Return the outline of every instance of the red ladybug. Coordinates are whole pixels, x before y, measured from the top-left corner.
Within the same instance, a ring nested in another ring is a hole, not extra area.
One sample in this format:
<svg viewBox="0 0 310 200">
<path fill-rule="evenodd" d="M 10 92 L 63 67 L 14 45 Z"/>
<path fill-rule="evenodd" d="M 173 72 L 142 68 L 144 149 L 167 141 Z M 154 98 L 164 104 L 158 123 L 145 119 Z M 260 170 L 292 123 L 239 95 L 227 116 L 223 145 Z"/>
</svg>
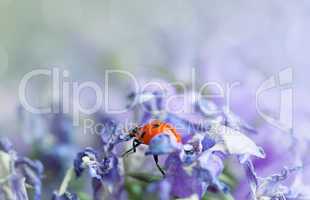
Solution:
<svg viewBox="0 0 310 200">
<path fill-rule="evenodd" d="M 129 153 L 132 152 L 136 152 L 136 148 L 140 145 L 142 144 L 149 145 L 150 141 L 155 137 L 161 134 L 168 134 L 173 138 L 175 139 L 177 143 L 181 143 L 181 136 L 176 130 L 173 126 L 168 123 L 157 120 L 155 120 L 141 127 L 136 127 L 129 131 L 129 135 L 133 138 L 134 138 L 132 148 L 125 152 L 122 156 L 124 156 Z M 156 165 L 161 173 L 165 175 L 164 171 L 161 168 L 158 163 L 158 155 L 153 155 Z"/>
</svg>

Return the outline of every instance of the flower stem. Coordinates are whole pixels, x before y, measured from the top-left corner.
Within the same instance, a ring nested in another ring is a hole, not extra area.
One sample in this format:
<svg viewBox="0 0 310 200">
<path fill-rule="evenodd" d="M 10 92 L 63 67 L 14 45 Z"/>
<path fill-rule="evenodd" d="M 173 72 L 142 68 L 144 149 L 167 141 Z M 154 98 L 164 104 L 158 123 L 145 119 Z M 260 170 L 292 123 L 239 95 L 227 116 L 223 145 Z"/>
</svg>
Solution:
<svg viewBox="0 0 310 200">
<path fill-rule="evenodd" d="M 73 167 L 72 167 L 68 169 L 64 178 L 59 189 L 58 193 L 60 196 L 64 194 L 66 192 L 70 182 L 72 179 L 74 175 L 74 171 Z"/>
</svg>

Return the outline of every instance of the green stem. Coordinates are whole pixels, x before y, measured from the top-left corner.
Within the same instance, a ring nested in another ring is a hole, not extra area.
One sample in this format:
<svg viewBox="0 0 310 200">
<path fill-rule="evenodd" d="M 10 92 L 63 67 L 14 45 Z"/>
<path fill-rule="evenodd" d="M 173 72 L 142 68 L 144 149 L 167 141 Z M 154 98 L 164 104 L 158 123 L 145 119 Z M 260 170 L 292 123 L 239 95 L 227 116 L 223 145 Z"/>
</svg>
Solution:
<svg viewBox="0 0 310 200">
<path fill-rule="evenodd" d="M 157 176 L 149 175 L 145 173 L 128 173 L 127 176 L 138 180 L 141 181 L 148 183 L 150 183 L 161 180 L 163 178 L 159 176 Z"/>
<path fill-rule="evenodd" d="M 66 192 L 70 182 L 74 176 L 74 171 L 73 167 L 72 167 L 68 169 L 64 178 L 59 189 L 58 193 L 60 196 L 64 194 Z"/>
</svg>

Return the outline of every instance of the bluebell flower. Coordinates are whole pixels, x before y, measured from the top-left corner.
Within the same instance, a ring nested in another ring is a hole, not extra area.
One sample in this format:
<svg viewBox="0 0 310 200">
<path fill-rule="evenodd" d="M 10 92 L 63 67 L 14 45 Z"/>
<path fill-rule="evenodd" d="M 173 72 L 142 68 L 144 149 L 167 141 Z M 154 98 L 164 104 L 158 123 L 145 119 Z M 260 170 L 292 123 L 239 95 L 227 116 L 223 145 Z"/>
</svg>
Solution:
<svg viewBox="0 0 310 200">
<path fill-rule="evenodd" d="M 183 164 L 177 153 L 173 153 L 175 154 L 169 154 L 171 155 L 167 158 L 165 166 L 166 166 L 166 180 L 170 183 L 171 187 L 171 196 L 174 197 L 181 198 L 185 198 L 190 196 L 193 194 L 197 194 L 201 197 L 203 194 L 203 186 L 202 182 L 200 182 L 196 176 L 194 176 L 183 167 Z"/>
<path fill-rule="evenodd" d="M 11 193 L 12 191 L 12 195 L 13 199 L 20 200 L 27 200 L 29 199 L 28 196 L 26 189 L 25 182 L 25 178 L 21 176 L 14 174 L 16 175 L 12 175 L 9 180 L 10 188 Z M 36 200 L 40 200 L 40 198 L 36 198 Z"/>
<path fill-rule="evenodd" d="M 197 160 L 197 159 L 201 154 L 204 150 L 203 143 L 202 144 L 203 139 L 203 135 L 199 134 L 196 134 L 192 139 L 185 144 L 184 144 L 180 153 L 180 157 L 183 163 L 187 165 L 191 165 L 193 162 Z"/>
<path fill-rule="evenodd" d="M 211 151 L 215 152 L 221 156 L 227 157 L 229 156 L 233 156 L 237 157 L 239 161 L 247 171 L 251 171 L 253 176 L 249 175 L 248 177 L 253 177 L 254 171 L 252 164 L 251 157 L 253 156 L 259 158 L 265 158 L 265 153 L 263 149 L 255 144 L 251 139 L 244 134 L 237 130 L 220 124 L 214 124 L 208 133 L 208 136 L 214 140 L 216 144 L 206 151 Z"/>
<path fill-rule="evenodd" d="M 254 156 L 260 158 L 265 158 L 265 154 L 263 149 L 255 144 L 250 138 L 238 131 L 229 127 L 219 124 L 214 124 L 208 133 L 211 139 L 212 138 L 217 143 L 212 147 L 213 151 L 219 151 L 229 155 L 232 155 L 239 156 L 241 163 L 245 162 L 250 156 Z"/>
<path fill-rule="evenodd" d="M 196 165 L 193 168 L 193 176 L 197 178 L 202 184 L 203 188 L 203 191 L 206 192 L 208 188 L 212 187 L 214 191 L 214 187 L 217 191 L 221 191 L 225 193 L 229 191 L 228 187 L 222 182 L 219 179 L 220 174 L 223 172 L 224 167 L 223 160 L 216 154 L 209 152 L 205 152 L 204 154 L 200 156 L 198 160 Z"/>
<path fill-rule="evenodd" d="M 115 146 L 116 145 L 122 142 L 132 139 L 128 134 L 129 133 L 125 133 L 124 128 L 120 127 L 118 122 L 112 118 L 108 116 L 104 115 L 100 115 L 100 117 L 97 117 L 99 122 L 104 125 L 100 131 L 100 134 L 102 143 L 103 151 L 104 154 L 109 155 L 112 151 Z"/>
<path fill-rule="evenodd" d="M 195 112 L 195 115 L 199 115 L 204 117 L 200 117 L 201 121 L 206 121 L 214 123 L 218 122 L 233 129 L 246 132 L 249 133 L 257 133 L 256 129 L 251 126 L 225 106 L 223 107 L 218 106 L 215 102 L 209 99 L 202 97 L 200 97 L 197 93 L 193 92 L 190 93 L 186 95 L 193 95 L 196 97 L 193 102 L 186 102 L 192 106 L 192 108 L 188 110 L 192 111 L 190 112 Z"/>
<path fill-rule="evenodd" d="M 204 194 L 209 187 L 214 187 L 218 190 L 224 192 L 228 192 L 229 190 L 227 186 L 219 180 L 219 177 L 223 171 L 224 167 L 223 161 L 229 156 L 236 156 L 243 165 L 252 155 L 263 159 L 265 155 L 263 150 L 259 147 L 250 139 L 239 131 L 223 125 L 220 123 L 216 124 L 212 124 L 207 132 L 196 133 L 193 137 L 184 144 L 180 153 L 176 153 L 169 156 L 166 162 L 166 168 L 175 167 L 172 172 L 177 171 L 174 178 L 170 178 L 168 169 L 168 176 L 172 182 L 172 191 L 174 191 L 175 180 L 181 175 L 189 181 L 193 178 L 195 179 L 196 188 L 194 192 L 191 187 L 189 191 L 197 194 L 200 196 Z M 179 166 L 177 168 L 173 165 Z"/>
<path fill-rule="evenodd" d="M 262 177 L 266 177 L 272 174 L 285 166 L 298 166 L 302 163 L 307 161 L 304 158 L 300 159 L 298 155 L 303 155 L 296 152 L 307 146 L 302 146 L 299 140 L 298 143 L 293 143 L 289 134 L 286 134 L 276 128 L 265 125 L 258 128 L 259 134 L 253 135 L 253 139 L 258 143 L 262 145 L 266 155 L 266 158 L 262 159 L 253 159 L 252 161 L 255 168 L 255 172 Z M 239 185 L 235 193 L 236 198 L 240 199 L 245 197 L 249 192 L 248 183 L 245 176 L 239 181 Z M 299 175 L 302 172 L 304 179 L 307 180 L 306 169 L 300 172 Z M 294 136 L 298 136 L 295 133 Z M 307 159 L 307 156 L 303 157 Z M 291 177 L 288 181 L 291 181 Z M 301 186 L 298 187 L 301 188 Z"/>
<path fill-rule="evenodd" d="M 222 172 L 224 168 L 224 165 L 222 157 L 215 152 L 206 151 L 202 153 L 197 160 L 197 164 L 194 168 L 198 171 L 200 170 L 204 170 L 207 172 L 210 180 L 206 180 L 212 183 Z"/>
<path fill-rule="evenodd" d="M 257 133 L 257 130 L 230 110 L 227 106 L 225 106 L 221 108 L 212 101 L 208 99 L 204 98 L 199 98 L 195 103 L 198 109 L 196 110 L 211 120 L 219 122 L 224 125 L 234 129 L 240 131 L 248 133 Z"/>
<path fill-rule="evenodd" d="M 202 151 L 205 151 L 212 147 L 216 144 L 215 140 L 211 138 L 207 133 L 202 140 L 201 143 L 202 147 Z"/>
<path fill-rule="evenodd" d="M 41 180 L 43 176 L 43 173 L 44 169 L 42 163 L 39 161 L 33 161 L 27 158 L 23 157 L 24 158 L 17 158 L 14 164 L 15 166 L 15 170 L 19 170 L 23 177 L 25 177 L 25 180 L 27 184 L 31 185 L 34 189 L 35 190 L 34 195 L 34 199 L 36 200 L 40 200 L 41 198 L 42 181 Z"/>
<path fill-rule="evenodd" d="M 33 200 L 40 200 L 41 198 L 42 181 L 41 181 L 43 174 L 43 166 L 40 161 L 34 161 L 27 158 L 18 156 L 16 152 L 14 151 L 10 142 L 6 139 L 0 139 L 0 144 L 1 148 L 0 151 L 2 151 L 1 158 L 4 163 L 1 163 L 2 173 L 5 172 L 5 174 L 0 174 L 3 176 L 4 180 L 9 182 L 10 192 L 16 195 L 16 199 L 22 199 L 20 200 L 29 199 L 27 194 L 25 185 L 27 184 L 34 188 L 34 195 Z"/>
<path fill-rule="evenodd" d="M 87 148 L 82 151 L 78 153 L 74 161 L 74 170 L 77 177 L 81 176 L 85 169 L 87 169 L 89 174 L 92 179 L 93 198 L 94 200 L 98 199 L 98 196 L 101 195 L 101 190 L 103 186 L 102 184 L 104 172 L 109 169 L 108 167 L 103 165 L 100 163 L 98 155 L 96 151 L 91 148 Z"/>
<path fill-rule="evenodd" d="M 184 198 L 196 194 L 201 198 L 210 186 L 214 187 L 221 191 L 227 191 L 227 187 L 219 181 L 218 177 L 222 173 L 224 166 L 223 162 L 223 158 L 217 154 L 211 151 L 202 151 L 201 137 L 194 138 L 186 144 L 183 145 L 183 149 L 179 152 L 177 152 L 170 154 L 166 161 L 167 179 L 171 185 L 171 190 L 173 195 Z M 183 182 L 182 186 L 177 182 Z M 184 185 L 184 188 L 181 187 Z"/>
<path fill-rule="evenodd" d="M 118 188 L 123 186 L 123 178 L 120 176 L 118 158 L 112 154 L 108 156 L 104 156 L 102 160 L 100 160 L 98 154 L 93 148 L 87 148 L 82 151 L 78 153 L 74 161 L 74 170 L 77 177 L 80 177 L 84 171 L 84 170 L 88 170 L 89 175 L 92 179 L 93 193 L 93 199 L 100 199 L 100 197 L 103 187 L 113 187 L 111 195 L 115 195 L 114 193 L 120 189 Z"/>
<path fill-rule="evenodd" d="M 121 182 L 121 178 L 119 168 L 119 160 L 116 156 L 112 155 L 109 156 L 104 158 L 101 162 L 101 166 L 103 173 L 102 177 L 103 181 L 109 184 L 113 184 L 112 185 L 116 182 Z"/>
<path fill-rule="evenodd" d="M 198 153 L 195 149 L 195 147 L 189 144 L 185 144 L 183 147 L 183 148 L 180 154 L 180 157 L 182 161 L 185 165 L 189 165 L 193 163 L 197 158 L 199 154 Z"/>
<path fill-rule="evenodd" d="M 203 193 L 211 186 L 216 188 L 220 191 L 227 192 L 228 190 L 225 184 L 219 181 L 218 177 L 219 178 L 224 168 L 223 160 L 224 162 L 225 157 L 220 154 L 222 153 L 217 152 L 213 152 L 212 148 L 208 148 L 207 150 L 204 150 L 201 137 L 196 137 L 188 143 L 183 146 L 183 151 L 179 154 L 183 165 L 188 166 L 191 170 L 191 174 L 199 180 L 202 186 Z"/>
<path fill-rule="evenodd" d="M 88 168 L 90 173 L 91 177 L 96 178 L 100 180 L 101 178 L 101 173 L 100 164 L 98 160 L 98 156 L 96 151 L 91 148 L 86 148 L 86 149 L 78 153 L 74 161 L 74 169 L 77 177 L 80 177 L 85 169 Z"/>
<path fill-rule="evenodd" d="M 250 195 L 251 199 L 255 200 L 260 199 L 285 199 L 298 200 L 310 198 L 305 196 L 304 195 L 304 194 L 297 192 L 293 190 L 289 187 L 284 185 L 283 182 L 287 179 L 290 174 L 299 170 L 301 170 L 301 167 L 288 168 L 284 168 L 281 172 L 280 174 L 276 174 L 266 177 L 261 178 L 256 175 L 253 165 L 250 164 L 252 163 L 248 163 L 246 169 L 247 174 L 248 178 L 251 188 L 251 193 Z"/>
</svg>

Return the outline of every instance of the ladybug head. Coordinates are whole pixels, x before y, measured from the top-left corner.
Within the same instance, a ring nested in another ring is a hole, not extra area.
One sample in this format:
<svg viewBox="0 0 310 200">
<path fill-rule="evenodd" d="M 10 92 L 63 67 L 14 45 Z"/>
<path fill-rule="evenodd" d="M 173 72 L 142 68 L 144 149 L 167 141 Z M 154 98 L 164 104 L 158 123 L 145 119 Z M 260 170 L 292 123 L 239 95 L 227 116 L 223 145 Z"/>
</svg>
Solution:
<svg viewBox="0 0 310 200">
<path fill-rule="evenodd" d="M 133 138 L 134 137 L 138 137 L 139 133 L 139 127 L 135 127 L 129 131 L 129 136 Z"/>
</svg>

